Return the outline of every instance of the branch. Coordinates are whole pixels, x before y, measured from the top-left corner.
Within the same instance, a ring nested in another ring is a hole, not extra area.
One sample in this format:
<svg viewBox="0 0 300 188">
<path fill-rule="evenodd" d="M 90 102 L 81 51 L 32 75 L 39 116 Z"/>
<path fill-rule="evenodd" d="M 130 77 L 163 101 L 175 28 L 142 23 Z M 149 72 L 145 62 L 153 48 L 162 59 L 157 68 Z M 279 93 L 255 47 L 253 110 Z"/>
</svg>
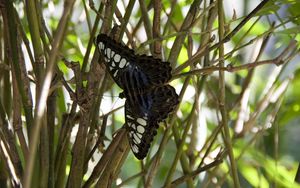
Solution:
<svg viewBox="0 0 300 188">
<path fill-rule="evenodd" d="M 189 174 L 185 174 L 187 175 L 181 177 L 177 179 L 172 182 L 170 187 L 175 187 L 182 183 L 191 178 L 193 178 L 199 174 L 204 171 L 206 171 L 216 166 L 217 166 L 223 162 L 223 159 L 221 158 L 219 158 L 214 161 L 203 167 L 201 167 L 197 169 Z"/>
<path fill-rule="evenodd" d="M 172 78 L 172 80 L 174 80 L 182 77 L 183 76 L 188 76 L 201 74 L 199 75 L 207 75 L 212 73 L 216 71 L 220 71 L 235 72 L 246 69 L 251 69 L 256 67 L 259 66 L 267 64 L 274 64 L 277 66 L 279 66 L 289 61 L 283 60 L 286 55 L 287 55 L 289 51 L 292 51 L 296 49 L 296 45 L 297 43 L 294 39 L 289 45 L 280 55 L 275 58 L 270 60 L 266 60 L 254 62 L 237 66 L 233 66 L 230 64 L 225 67 L 212 66 L 203 68 L 202 69 L 198 69 L 183 73 L 174 75 Z M 291 54 L 292 55 L 294 55 L 295 52 Z M 287 59 L 290 59 L 288 56 Z"/>
</svg>

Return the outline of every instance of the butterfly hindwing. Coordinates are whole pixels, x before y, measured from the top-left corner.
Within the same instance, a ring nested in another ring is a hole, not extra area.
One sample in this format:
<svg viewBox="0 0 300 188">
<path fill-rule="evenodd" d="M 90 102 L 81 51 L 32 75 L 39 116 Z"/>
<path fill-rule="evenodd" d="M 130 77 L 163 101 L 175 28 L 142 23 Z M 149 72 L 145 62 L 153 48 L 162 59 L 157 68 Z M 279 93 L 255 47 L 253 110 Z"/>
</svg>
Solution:
<svg viewBox="0 0 300 188">
<path fill-rule="evenodd" d="M 133 152 L 138 159 L 143 159 L 147 154 L 151 143 L 153 139 L 157 132 L 158 127 L 160 122 L 167 118 L 168 114 L 175 108 L 178 103 L 178 97 L 176 93 L 174 88 L 169 85 L 166 85 L 158 87 L 154 87 L 146 92 L 139 94 L 137 100 L 132 99 L 128 96 L 125 106 L 125 117 L 126 125 L 128 129 L 128 137 L 131 148 Z"/>
<path fill-rule="evenodd" d="M 151 113 L 156 117 L 157 121 L 161 121 L 167 118 L 167 117 L 175 108 L 179 102 L 177 93 L 173 87 L 169 85 L 162 85 L 164 86 L 155 87 L 152 89 L 149 97 L 151 97 L 153 102 L 153 104 L 151 107 Z"/>
<path fill-rule="evenodd" d="M 127 131 L 127 135 L 131 149 L 136 157 L 141 160 L 146 156 L 150 147 L 151 142 L 152 142 L 155 135 L 157 134 L 158 124 L 155 119 L 147 114 L 140 115 L 134 114 L 131 110 L 131 108 L 127 102 L 125 104 L 125 118 Z"/>
<path fill-rule="evenodd" d="M 143 115 L 141 114 L 150 113 L 154 118 L 155 116 L 158 120 L 162 120 L 165 119 L 170 112 L 172 112 L 178 103 L 178 95 L 177 95 L 175 90 L 172 86 L 168 85 L 161 85 L 163 86 L 153 87 L 148 89 L 141 92 L 140 92 L 133 90 L 124 90 L 124 92 L 120 95 L 126 98 L 128 103 L 132 109 L 132 111 L 136 114 Z"/>
</svg>

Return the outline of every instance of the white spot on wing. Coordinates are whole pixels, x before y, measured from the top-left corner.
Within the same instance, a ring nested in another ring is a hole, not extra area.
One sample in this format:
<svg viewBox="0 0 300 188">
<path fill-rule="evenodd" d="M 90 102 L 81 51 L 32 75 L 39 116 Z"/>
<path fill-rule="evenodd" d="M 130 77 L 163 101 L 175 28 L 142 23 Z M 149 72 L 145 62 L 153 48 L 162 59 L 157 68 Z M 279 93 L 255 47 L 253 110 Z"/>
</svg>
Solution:
<svg viewBox="0 0 300 188">
<path fill-rule="evenodd" d="M 142 134 L 138 133 L 136 135 L 141 139 L 142 138 Z"/>
<path fill-rule="evenodd" d="M 116 66 L 114 61 L 110 61 L 112 62 L 111 65 L 111 66 L 115 67 Z"/>
<path fill-rule="evenodd" d="M 129 119 L 135 119 L 129 115 L 127 115 L 125 116 Z"/>
<path fill-rule="evenodd" d="M 111 53 L 111 49 L 109 48 L 107 48 L 106 51 L 107 56 Z"/>
<path fill-rule="evenodd" d="M 126 66 L 127 64 L 127 62 L 123 57 L 120 62 L 119 67 L 122 68 Z"/>
<path fill-rule="evenodd" d="M 103 50 L 104 47 L 102 42 L 101 41 L 98 45 L 99 49 L 102 50 Z"/>
<path fill-rule="evenodd" d="M 136 140 L 134 139 L 131 140 L 135 143 L 133 144 L 138 144 Z"/>
<path fill-rule="evenodd" d="M 143 126 L 137 126 L 137 131 L 140 133 L 144 133 L 145 129 Z"/>
<path fill-rule="evenodd" d="M 138 147 L 137 146 L 133 144 L 132 147 L 132 149 L 134 153 L 138 153 Z"/>
<path fill-rule="evenodd" d="M 115 78 L 117 76 L 118 70 L 116 70 L 113 75 Z"/>
<path fill-rule="evenodd" d="M 121 58 L 122 57 L 118 54 L 117 53 L 114 57 L 115 62 L 119 62 Z"/>
<path fill-rule="evenodd" d="M 111 51 L 110 57 L 112 58 L 114 56 L 115 52 L 113 51 Z"/>
<path fill-rule="evenodd" d="M 133 138 L 139 143 L 141 142 L 140 138 L 136 135 L 138 134 L 133 134 Z"/>
<path fill-rule="evenodd" d="M 139 151 L 139 150 L 138 146 L 135 146 L 136 153 L 140 152 Z"/>
<path fill-rule="evenodd" d="M 137 122 L 142 125 L 145 126 L 146 126 L 147 122 L 143 119 L 141 118 L 137 118 Z"/>
</svg>

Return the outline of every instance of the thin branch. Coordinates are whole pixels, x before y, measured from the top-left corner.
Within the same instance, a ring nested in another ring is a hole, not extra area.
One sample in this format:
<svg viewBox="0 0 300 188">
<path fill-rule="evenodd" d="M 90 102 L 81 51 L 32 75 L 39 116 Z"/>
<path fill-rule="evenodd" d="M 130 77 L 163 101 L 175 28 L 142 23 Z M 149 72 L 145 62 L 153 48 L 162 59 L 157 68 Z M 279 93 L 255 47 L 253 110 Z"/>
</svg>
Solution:
<svg viewBox="0 0 300 188">
<path fill-rule="evenodd" d="M 263 8 L 263 6 L 270 0 L 264 0 L 254 9 L 241 21 L 239 25 L 238 25 L 227 35 L 221 41 L 214 45 L 209 48 L 209 52 L 210 51 L 214 49 L 221 47 L 219 46 L 227 42 L 242 28 L 251 18 L 255 16 L 258 11 Z"/>
<path fill-rule="evenodd" d="M 161 16 L 161 11 L 162 5 L 160 0 L 155 0 L 153 1 L 154 7 L 154 11 L 153 28 L 152 27 L 153 31 L 152 30 L 153 36 L 151 37 L 156 38 L 160 36 L 160 30 L 161 26 L 160 22 Z M 155 41 L 153 47 L 153 56 L 157 58 L 161 58 L 162 57 L 161 50 L 161 42 L 159 41 Z"/>
<path fill-rule="evenodd" d="M 294 40 L 292 40 L 288 47 L 279 55 L 273 59 L 254 62 L 237 66 L 231 66 L 230 64 L 225 67 L 220 67 L 214 66 L 206 67 L 201 69 L 193 70 L 188 72 L 175 75 L 173 75 L 172 80 L 174 80 L 182 77 L 182 76 L 201 75 L 207 75 L 212 73 L 216 71 L 220 71 L 235 72 L 242 70 L 255 68 L 255 67 L 268 64 L 274 64 L 277 66 L 279 66 L 287 62 L 284 58 L 288 53 L 296 48 L 296 46 L 297 42 Z"/>
<path fill-rule="evenodd" d="M 171 183 L 170 187 L 175 187 L 184 182 L 188 179 L 193 178 L 202 172 L 206 171 L 217 166 L 223 162 L 223 156 L 221 156 L 223 155 L 219 156 L 212 162 L 202 167 L 200 167 L 189 174 L 186 174 L 186 175 L 179 178 L 175 180 Z"/>
<path fill-rule="evenodd" d="M 190 30 L 191 26 L 199 11 L 198 6 L 199 8 L 202 1 L 200 0 L 195 0 L 192 5 L 191 5 L 187 15 L 181 26 L 180 31 L 186 31 Z M 177 36 L 173 44 L 168 60 L 170 62 L 172 67 L 175 67 L 176 60 L 178 59 L 179 53 L 181 49 L 183 43 L 185 39 L 186 36 L 187 35 Z"/>
<path fill-rule="evenodd" d="M 230 133 L 228 122 L 228 118 L 227 114 L 225 92 L 225 78 L 224 71 L 219 70 L 219 94 L 220 92 L 219 99 L 219 108 L 221 115 L 222 119 L 221 121 L 221 125 L 224 130 L 224 134 L 223 139 L 225 143 L 228 153 L 231 166 L 230 166 L 232 178 L 233 178 L 234 186 L 235 188 L 239 188 L 240 186 L 237 170 L 237 168 L 234 155 L 233 150 Z M 218 19 L 219 27 L 218 31 L 219 37 L 219 41 L 222 41 L 224 36 L 224 25 L 225 21 L 224 17 L 223 0 L 219 0 L 217 1 L 218 9 Z M 219 57 L 224 57 L 224 46 L 222 43 L 219 48 Z M 224 67 L 224 61 L 220 59 L 219 67 L 222 68 Z"/>
<path fill-rule="evenodd" d="M 145 31 L 146 29 L 146 34 L 148 39 L 152 39 L 153 37 L 151 36 L 153 36 L 152 32 L 152 28 L 149 16 L 148 17 L 148 12 L 147 7 L 145 3 L 147 1 L 141 0 L 139 0 L 139 2 L 141 10 L 142 17 L 144 25 Z M 150 43 L 150 49 L 153 54 L 153 47 Z"/>
<path fill-rule="evenodd" d="M 142 171 L 132 176 L 125 180 L 120 184 L 115 187 L 118 187 L 119 188 L 124 186 L 125 185 L 129 182 L 137 178 L 145 175 L 147 173 L 144 171 Z"/>
</svg>

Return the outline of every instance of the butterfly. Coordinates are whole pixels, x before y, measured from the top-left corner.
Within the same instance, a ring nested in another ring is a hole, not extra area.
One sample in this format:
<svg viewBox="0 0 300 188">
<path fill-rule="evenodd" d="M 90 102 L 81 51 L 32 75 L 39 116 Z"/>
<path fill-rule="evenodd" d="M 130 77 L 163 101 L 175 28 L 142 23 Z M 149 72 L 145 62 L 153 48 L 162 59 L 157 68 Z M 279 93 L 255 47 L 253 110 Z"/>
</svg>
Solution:
<svg viewBox="0 0 300 188">
<path fill-rule="evenodd" d="M 169 62 L 164 62 L 151 56 L 143 55 L 136 55 L 133 50 L 122 44 L 117 42 L 105 34 L 97 35 L 96 44 L 104 59 L 104 63 L 109 73 L 118 86 L 124 90 L 120 95 L 121 98 L 126 98 L 125 107 L 125 125 L 127 129 L 127 135 L 131 149 L 136 157 L 141 160 L 146 157 L 152 141 L 157 132 L 160 122 L 167 118 L 168 114 L 172 112 L 178 103 L 178 96 L 174 88 L 167 84 L 171 77 L 171 68 Z"/>
</svg>

